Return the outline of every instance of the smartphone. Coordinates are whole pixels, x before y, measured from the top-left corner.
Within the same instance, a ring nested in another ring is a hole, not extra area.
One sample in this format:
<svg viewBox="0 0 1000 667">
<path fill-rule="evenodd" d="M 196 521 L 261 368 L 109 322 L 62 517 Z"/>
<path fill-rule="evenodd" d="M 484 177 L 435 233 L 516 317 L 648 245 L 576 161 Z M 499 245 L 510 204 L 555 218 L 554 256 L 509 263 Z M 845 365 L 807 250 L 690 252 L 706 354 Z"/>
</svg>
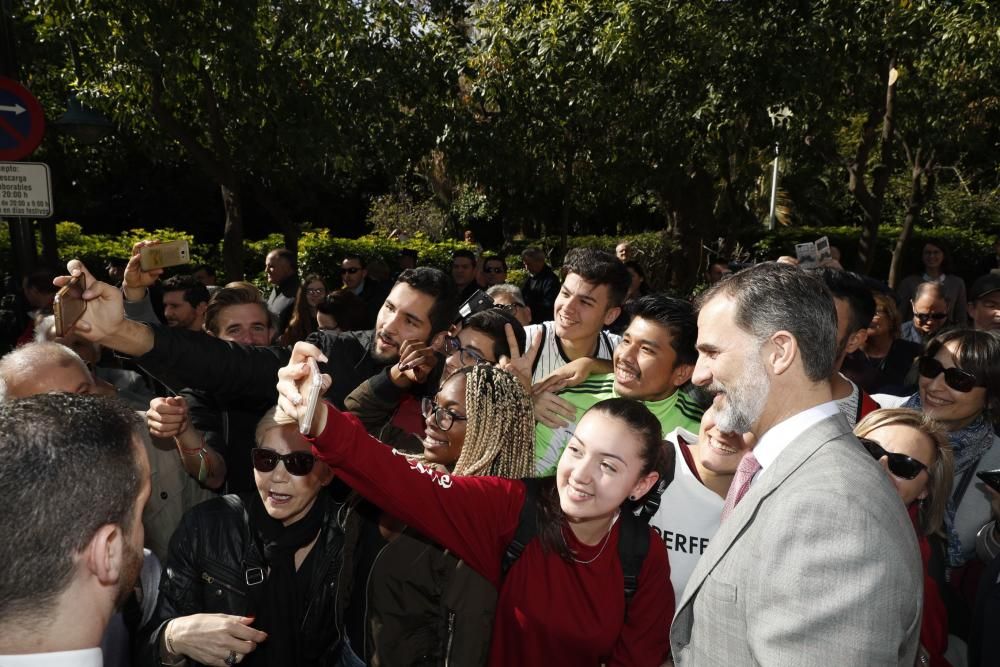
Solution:
<svg viewBox="0 0 1000 667">
<path fill-rule="evenodd" d="M 61 337 L 66 335 L 86 310 L 86 303 L 83 299 L 83 293 L 86 288 L 85 275 L 81 273 L 71 278 L 69 282 L 59 290 L 54 298 L 53 307 L 55 319 L 56 336 Z"/>
<path fill-rule="evenodd" d="M 796 244 L 795 249 L 797 258 L 800 266 L 805 267 L 812 266 L 818 263 L 818 256 L 816 244 L 812 242 Z"/>
<path fill-rule="evenodd" d="M 495 307 L 494 299 L 481 290 L 476 290 L 460 307 L 457 315 L 453 321 L 453 325 L 463 323 L 466 318 L 473 314 Z"/>
<path fill-rule="evenodd" d="M 976 473 L 977 477 L 978 477 L 995 491 L 1000 492 L 1000 470 L 994 470 L 990 471 L 980 471 Z"/>
<path fill-rule="evenodd" d="M 301 434 L 308 434 L 311 428 L 322 390 L 322 379 L 320 371 L 314 358 L 309 357 L 307 362 L 310 369 L 310 377 L 308 381 L 308 393 L 306 397 L 306 409 L 300 418 L 299 425 L 299 430 Z"/>
<path fill-rule="evenodd" d="M 832 254 L 828 237 L 824 236 L 815 241 L 815 245 L 817 252 L 818 261 L 821 263 L 826 260 L 832 259 Z"/>
<path fill-rule="evenodd" d="M 188 240 L 176 240 L 143 247 L 140 251 L 140 266 L 143 271 L 147 271 L 190 263 L 190 254 Z"/>
</svg>

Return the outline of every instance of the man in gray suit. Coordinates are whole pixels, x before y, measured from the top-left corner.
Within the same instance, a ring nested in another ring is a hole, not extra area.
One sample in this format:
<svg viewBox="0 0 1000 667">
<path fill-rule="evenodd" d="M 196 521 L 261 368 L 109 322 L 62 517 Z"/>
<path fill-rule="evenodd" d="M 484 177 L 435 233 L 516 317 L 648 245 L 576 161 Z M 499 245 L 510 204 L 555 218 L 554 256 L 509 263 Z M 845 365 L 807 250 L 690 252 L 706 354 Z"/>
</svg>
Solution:
<svg viewBox="0 0 1000 667">
<path fill-rule="evenodd" d="M 672 654 L 677 666 L 742 666 L 913 665 L 918 645 L 922 595 L 922 566 L 912 526 L 901 501 L 880 466 L 863 450 L 834 403 L 829 382 L 836 353 L 837 318 L 833 298 L 821 281 L 792 266 L 769 263 L 746 269 L 710 288 L 702 297 L 698 323 L 698 359 L 693 381 L 713 394 L 719 429 L 729 432 L 754 432 L 758 442 L 741 465 L 727 497 L 722 525 L 698 563 L 679 602 L 671 631 Z"/>
</svg>

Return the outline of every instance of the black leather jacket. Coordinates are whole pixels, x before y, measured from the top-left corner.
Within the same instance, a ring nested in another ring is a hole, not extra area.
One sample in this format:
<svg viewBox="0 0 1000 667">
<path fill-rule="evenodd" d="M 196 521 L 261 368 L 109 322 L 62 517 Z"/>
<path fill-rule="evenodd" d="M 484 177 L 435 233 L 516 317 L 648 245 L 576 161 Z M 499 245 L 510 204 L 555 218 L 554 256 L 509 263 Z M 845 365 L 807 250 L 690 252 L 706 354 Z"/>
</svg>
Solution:
<svg viewBox="0 0 1000 667">
<path fill-rule="evenodd" d="M 249 516 L 241 496 L 227 495 L 205 501 L 188 511 L 172 538 L 160 584 L 159 597 L 153 617 L 141 632 L 140 664 L 152 667 L 160 664 L 160 638 L 167 622 L 172 619 L 198 613 L 222 613 L 243 616 L 256 616 L 249 587 L 262 584 L 265 574 L 263 558 L 249 525 Z M 326 503 L 324 525 L 311 557 L 317 557 L 310 586 L 312 596 L 308 603 L 300 633 L 304 655 L 315 665 L 338 665 L 344 626 L 344 615 L 352 585 L 351 550 L 344 550 L 345 535 L 337 521 L 341 506 L 322 492 L 316 501 Z"/>
</svg>

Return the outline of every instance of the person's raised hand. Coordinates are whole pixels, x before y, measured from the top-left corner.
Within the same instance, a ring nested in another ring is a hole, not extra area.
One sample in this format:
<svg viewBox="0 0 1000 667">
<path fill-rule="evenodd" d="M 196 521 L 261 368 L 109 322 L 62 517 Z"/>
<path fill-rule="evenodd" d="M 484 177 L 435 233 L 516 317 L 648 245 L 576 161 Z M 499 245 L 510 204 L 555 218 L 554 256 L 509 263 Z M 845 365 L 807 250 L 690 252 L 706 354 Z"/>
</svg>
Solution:
<svg viewBox="0 0 1000 667">
<path fill-rule="evenodd" d="M 157 397 L 150 401 L 150 406 L 146 413 L 147 426 L 151 435 L 161 438 L 169 438 L 181 435 L 189 426 L 188 409 L 185 399 L 179 396 Z"/>
<path fill-rule="evenodd" d="M 575 407 L 564 399 L 551 392 L 547 391 L 533 395 L 533 406 L 535 420 L 551 428 L 556 429 L 566 426 L 574 420 L 576 413 Z"/>
<path fill-rule="evenodd" d="M 399 362 L 390 369 L 390 379 L 399 387 L 406 388 L 414 384 L 423 384 L 439 360 L 433 348 L 418 340 L 405 340 L 400 347 Z"/>
<path fill-rule="evenodd" d="M 81 274 L 85 276 L 86 288 L 82 295 L 86 305 L 86 310 L 72 328 L 84 339 L 99 343 L 119 332 L 125 319 L 124 309 L 121 292 L 113 286 L 97 281 L 80 260 L 72 259 L 67 264 L 67 269 L 70 275 L 60 276 L 53 281 L 56 286 L 62 287 L 74 276 Z"/>
<path fill-rule="evenodd" d="M 170 645 L 177 654 L 184 655 L 198 663 L 220 667 L 227 667 L 226 660 L 233 651 L 236 655 L 237 662 L 256 649 L 259 644 L 267 639 L 268 634 L 251 626 L 255 618 L 224 614 L 194 614 L 169 620 Z"/>
<path fill-rule="evenodd" d="M 301 340 L 295 344 L 288 364 L 279 369 L 277 387 L 279 412 L 284 414 L 286 421 L 298 423 L 300 417 L 304 416 L 306 409 L 306 399 L 311 370 L 307 360 L 312 357 L 317 363 L 325 363 L 328 359 L 316 346 Z M 323 431 L 326 425 L 327 413 L 321 404 L 315 412 L 309 434 L 317 435 Z M 329 374 L 322 374 L 322 394 L 326 393 L 333 382 Z"/>
<path fill-rule="evenodd" d="M 132 254 L 126 267 L 123 278 L 123 288 L 129 301 L 137 301 L 144 297 L 146 289 L 157 281 L 164 269 L 154 269 L 150 271 L 142 271 L 141 266 L 141 249 L 145 247 L 159 244 L 160 240 L 148 239 L 133 244 Z"/>
<path fill-rule="evenodd" d="M 507 322 L 504 327 L 509 349 L 511 353 L 509 357 L 502 355 L 498 362 L 498 367 L 511 373 L 517 378 L 530 394 L 532 388 L 531 383 L 534 362 L 540 352 L 544 331 L 539 328 L 532 340 L 530 348 L 526 353 L 522 354 L 517 342 L 512 325 Z"/>
</svg>

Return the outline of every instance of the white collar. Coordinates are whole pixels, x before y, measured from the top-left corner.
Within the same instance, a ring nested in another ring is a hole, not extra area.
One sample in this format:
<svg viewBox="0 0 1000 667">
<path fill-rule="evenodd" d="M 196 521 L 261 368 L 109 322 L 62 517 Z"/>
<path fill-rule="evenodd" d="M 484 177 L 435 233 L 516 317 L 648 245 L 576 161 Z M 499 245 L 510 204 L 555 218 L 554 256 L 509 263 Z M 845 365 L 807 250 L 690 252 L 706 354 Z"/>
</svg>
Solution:
<svg viewBox="0 0 1000 667">
<path fill-rule="evenodd" d="M 753 450 L 754 455 L 763 470 L 767 469 L 778 457 L 785 448 L 798 436 L 810 427 L 824 419 L 839 413 L 839 409 L 836 401 L 830 401 L 825 403 L 809 408 L 786 419 L 769 429 L 761 438 Z"/>
<path fill-rule="evenodd" d="M 18 655 L 0 655 L 0 667 L 103 667 L 103 656 L 100 648 L 87 648 L 89 649 Z"/>
</svg>

